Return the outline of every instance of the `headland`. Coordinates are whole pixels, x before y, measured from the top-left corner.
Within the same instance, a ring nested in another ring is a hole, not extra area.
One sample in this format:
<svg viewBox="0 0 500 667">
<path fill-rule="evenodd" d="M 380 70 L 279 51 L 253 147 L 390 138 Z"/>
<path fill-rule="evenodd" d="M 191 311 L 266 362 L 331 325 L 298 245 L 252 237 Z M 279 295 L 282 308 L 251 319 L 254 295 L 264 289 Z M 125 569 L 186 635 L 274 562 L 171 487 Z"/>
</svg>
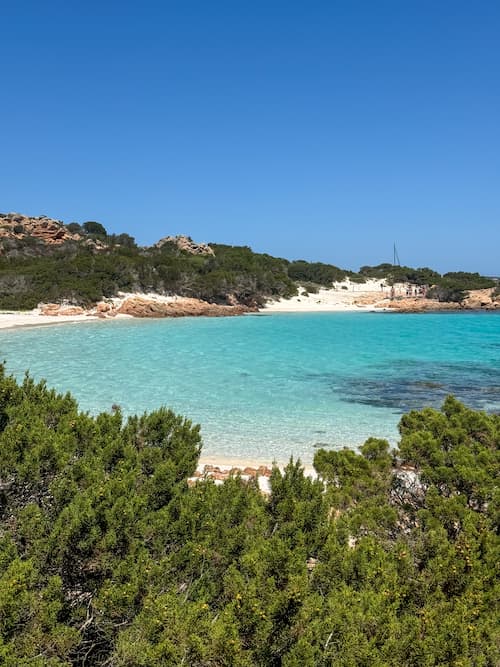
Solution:
<svg viewBox="0 0 500 667">
<path fill-rule="evenodd" d="M 411 312 L 428 312 L 470 309 L 494 310 L 500 308 L 500 287 L 497 279 L 460 271 L 442 275 L 427 267 L 418 269 L 392 264 L 361 267 L 357 272 L 330 264 L 284 259 L 253 251 L 247 246 L 199 243 L 186 236 L 166 236 L 151 246 L 140 246 L 127 234 L 110 234 L 99 222 L 65 223 L 46 216 L 33 217 L 15 213 L 0 214 L 0 328 L 86 321 L 90 319 L 109 320 L 126 317 L 151 318 L 197 316 L 217 317 L 241 315 L 246 313 L 368 311 Z"/>
</svg>

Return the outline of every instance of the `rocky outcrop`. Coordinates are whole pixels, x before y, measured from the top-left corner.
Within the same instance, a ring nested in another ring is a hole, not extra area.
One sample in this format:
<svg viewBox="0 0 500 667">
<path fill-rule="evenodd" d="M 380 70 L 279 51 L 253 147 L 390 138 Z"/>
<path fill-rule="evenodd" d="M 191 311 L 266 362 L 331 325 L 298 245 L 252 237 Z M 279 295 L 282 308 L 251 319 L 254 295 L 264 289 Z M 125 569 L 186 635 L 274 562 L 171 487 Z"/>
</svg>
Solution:
<svg viewBox="0 0 500 667">
<path fill-rule="evenodd" d="M 452 310 L 500 310 L 500 296 L 495 296 L 493 288 L 478 290 L 471 290 L 463 301 L 459 303 L 453 302 L 442 302 L 437 300 L 420 297 L 397 298 L 391 301 L 385 301 L 385 307 L 401 312 L 424 312 Z"/>
<path fill-rule="evenodd" d="M 180 298 L 170 301 L 155 300 L 139 296 L 134 296 L 125 299 L 121 305 L 116 309 L 116 313 L 130 315 L 134 317 L 143 318 L 181 317 L 188 316 L 206 316 L 215 317 L 240 315 L 252 311 L 252 309 L 243 305 L 232 306 L 213 304 L 196 299 L 188 298 Z"/>
<path fill-rule="evenodd" d="M 87 309 L 69 304 L 59 304 L 53 303 L 39 304 L 38 310 L 41 315 L 52 316 L 66 316 L 85 315 L 97 317 L 104 319 L 124 315 L 139 318 L 156 318 L 198 316 L 216 317 L 235 316 L 255 311 L 258 309 L 239 304 L 235 305 L 222 305 L 210 303 L 199 299 L 179 297 L 166 297 L 159 295 L 139 295 L 124 296 L 99 302 L 91 308 Z"/>
<path fill-rule="evenodd" d="M 395 311 L 408 313 L 427 312 L 453 310 L 457 310 L 461 309 L 460 304 L 451 302 L 440 302 L 436 300 L 423 297 L 405 297 L 401 298 L 396 298 L 392 300 L 386 299 L 382 307 Z"/>
<path fill-rule="evenodd" d="M 58 246 L 70 241 L 82 243 L 97 250 L 103 249 L 105 246 L 100 241 L 83 237 L 79 234 L 70 232 L 67 228 L 61 221 L 44 216 L 33 217 L 27 216 L 17 213 L 0 213 L 0 239 L 11 239 L 20 241 L 29 237 L 37 239 L 47 246 Z"/>
<path fill-rule="evenodd" d="M 50 316 L 66 316 L 85 315 L 97 317 L 102 319 L 115 317 L 120 314 L 138 318 L 159 318 L 196 316 L 219 317 L 240 315 L 257 310 L 246 306 L 238 305 L 233 306 L 213 304 L 197 299 L 176 297 L 168 298 L 133 295 L 120 300 L 100 302 L 90 309 L 86 310 L 80 307 L 66 304 L 58 304 L 52 303 L 39 305 L 39 311 L 41 315 Z"/>
<path fill-rule="evenodd" d="M 213 250 L 209 245 L 202 243 L 196 243 L 189 237 L 181 235 L 176 236 L 168 236 L 161 239 L 156 243 L 154 247 L 159 248 L 169 243 L 175 245 L 180 250 L 195 255 L 210 255 L 214 256 L 215 254 Z"/>
<path fill-rule="evenodd" d="M 500 309 L 500 295 L 495 296 L 493 289 L 474 290 L 470 291 L 464 301 L 459 303 L 455 302 L 443 302 L 436 299 L 429 299 L 422 296 L 412 297 L 397 297 L 393 299 L 387 298 L 380 299 L 376 294 L 372 295 L 363 295 L 354 299 L 353 302 L 356 306 L 364 307 L 371 304 L 374 308 L 387 309 L 400 312 L 425 312 L 459 310 L 493 310 Z"/>
<path fill-rule="evenodd" d="M 78 242 L 96 250 L 101 250 L 109 247 L 99 239 L 87 237 L 78 233 L 71 232 L 63 222 L 43 215 L 34 217 L 13 212 L 11 213 L 0 213 L 0 239 L 11 239 L 15 241 L 21 241 L 28 238 L 37 239 L 47 246 L 59 246 L 69 241 Z M 168 236 L 161 239 L 153 246 L 158 249 L 167 244 L 172 244 L 182 251 L 194 255 L 215 256 L 214 250 L 207 244 L 194 242 L 190 237 L 182 235 Z"/>
<path fill-rule="evenodd" d="M 40 307 L 40 314 L 47 316 L 68 316 L 83 315 L 87 313 L 83 308 L 78 306 L 64 305 L 52 303 L 47 304 L 42 304 Z"/>
<path fill-rule="evenodd" d="M 487 288 L 489 289 L 471 290 L 464 301 L 464 306 L 469 309 L 478 309 L 493 310 L 500 309 L 500 294 L 495 295 L 495 289 Z"/>
</svg>

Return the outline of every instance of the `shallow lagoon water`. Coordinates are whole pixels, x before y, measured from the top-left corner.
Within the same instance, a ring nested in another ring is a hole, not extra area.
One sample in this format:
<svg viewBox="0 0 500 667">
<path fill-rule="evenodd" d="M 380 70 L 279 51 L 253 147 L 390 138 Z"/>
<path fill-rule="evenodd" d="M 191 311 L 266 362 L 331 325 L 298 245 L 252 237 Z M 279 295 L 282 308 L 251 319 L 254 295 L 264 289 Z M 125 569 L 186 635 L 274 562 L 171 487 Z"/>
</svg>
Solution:
<svg viewBox="0 0 500 667">
<path fill-rule="evenodd" d="M 397 424 L 403 412 L 428 405 L 439 407 L 447 394 L 452 393 L 471 407 L 500 412 L 500 313 L 457 313 L 414 315 L 363 312 L 355 313 L 260 314 L 236 318 L 194 318 L 151 320 L 91 321 L 83 323 L 0 331 L 0 357 L 6 361 L 7 370 L 20 378 L 27 369 L 35 379 L 46 378 L 48 385 L 74 394 L 82 408 L 96 414 L 118 403 L 125 414 L 148 411 L 165 404 L 202 426 L 205 456 L 286 461 L 292 454 L 308 464 L 318 446 L 336 447 L 358 446 L 371 435 L 397 442 Z"/>
</svg>

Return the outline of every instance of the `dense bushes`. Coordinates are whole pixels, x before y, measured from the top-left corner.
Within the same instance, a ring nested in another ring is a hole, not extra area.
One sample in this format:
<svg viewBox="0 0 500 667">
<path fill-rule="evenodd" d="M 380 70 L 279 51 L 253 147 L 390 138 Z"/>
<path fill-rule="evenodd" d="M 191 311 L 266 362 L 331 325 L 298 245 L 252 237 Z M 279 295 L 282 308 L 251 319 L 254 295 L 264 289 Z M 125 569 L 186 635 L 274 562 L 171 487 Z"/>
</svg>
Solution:
<svg viewBox="0 0 500 667">
<path fill-rule="evenodd" d="M 345 278 L 352 273 L 335 266 L 318 262 L 310 263 L 303 260 L 297 260 L 290 263 L 288 267 L 288 273 L 291 278 L 296 281 L 314 283 L 325 286 L 331 286 L 332 282 L 345 280 Z"/>
<path fill-rule="evenodd" d="M 495 286 L 495 282 L 493 279 L 483 276 L 478 273 L 462 272 L 449 272 L 442 275 L 442 280 L 455 285 L 464 290 L 474 290 L 491 288 Z"/>
<path fill-rule="evenodd" d="M 236 476 L 220 486 L 204 481 L 189 488 L 185 479 L 193 472 L 200 450 L 199 429 L 165 409 L 125 420 L 118 411 L 93 418 L 78 411 L 76 402 L 26 378 L 21 385 L 0 374 L 0 662 L 8 667 L 37 667 L 71 665 L 153 666 L 157 665 L 312 666 L 392 665 L 396 666 L 479 665 L 494 667 L 500 659 L 499 609 L 500 417 L 471 411 L 450 397 L 440 412 L 429 409 L 402 417 L 400 452 L 390 452 L 386 441 L 370 438 L 360 452 L 319 450 L 314 461 L 321 478 L 315 481 L 305 476 L 300 464 L 291 462 L 283 473 L 274 468 L 269 499 Z"/>
<path fill-rule="evenodd" d="M 360 270 L 360 274 L 368 278 L 386 279 L 389 284 L 402 283 L 411 283 L 417 285 L 432 285 L 438 283 L 442 276 L 437 272 L 427 267 L 413 269 L 415 268 L 384 263 L 376 266 L 363 266 Z"/>
<path fill-rule="evenodd" d="M 309 292 L 347 278 L 354 282 L 365 282 L 367 278 L 385 279 L 391 284 L 398 282 L 435 286 L 427 295 L 443 301 L 462 301 L 467 290 L 493 286 L 495 282 L 478 274 L 459 272 L 441 275 L 429 268 L 415 269 L 387 264 L 362 267 L 359 274 L 329 264 L 299 260 L 291 262 L 265 254 L 254 253 L 250 248 L 215 244 L 210 245 L 215 255 L 193 255 L 179 249 L 175 243 L 165 243 L 160 247 L 140 248 L 128 234 L 108 234 L 100 223 L 90 221 L 83 224 L 70 223 L 67 230 L 81 234 L 85 241 L 68 241 L 61 246 L 48 246 L 40 239 L 32 237 L 2 239 L 0 261 L 0 308 L 17 309 L 32 309 L 40 302 L 67 300 L 77 305 L 90 305 L 104 297 L 114 296 L 119 291 L 139 291 L 195 297 L 217 303 L 237 302 L 249 305 L 261 305 L 267 298 L 290 297 L 297 293 L 297 283 L 308 286 Z"/>
<path fill-rule="evenodd" d="M 440 301 L 447 301 L 460 302 L 464 300 L 469 290 L 486 289 L 495 287 L 495 281 L 477 273 L 457 272 L 451 272 L 445 274 L 438 280 L 436 285 L 427 293 L 430 298 L 436 298 Z"/>
<path fill-rule="evenodd" d="M 171 244 L 166 244 L 161 248 L 139 249 L 128 235 L 108 236 L 109 245 L 106 250 L 97 252 L 80 244 L 69 243 L 62 247 L 34 256 L 16 253 L 0 259 L 0 308 L 19 309 L 32 309 L 40 302 L 68 300 L 79 305 L 88 305 L 106 297 L 114 296 L 119 291 L 149 291 L 195 297 L 221 303 L 231 299 L 247 304 L 262 303 L 266 296 L 292 296 L 296 291 L 295 285 L 287 273 L 287 262 L 264 254 L 258 254 L 245 247 L 215 246 L 216 256 L 195 256 L 180 251 Z"/>
</svg>

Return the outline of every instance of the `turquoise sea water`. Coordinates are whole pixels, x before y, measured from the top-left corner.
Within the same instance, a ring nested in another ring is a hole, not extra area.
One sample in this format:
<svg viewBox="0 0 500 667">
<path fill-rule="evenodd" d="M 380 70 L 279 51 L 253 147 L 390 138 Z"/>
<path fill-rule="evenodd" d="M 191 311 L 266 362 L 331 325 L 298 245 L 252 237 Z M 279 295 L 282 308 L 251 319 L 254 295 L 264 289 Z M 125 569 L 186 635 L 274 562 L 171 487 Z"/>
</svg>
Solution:
<svg viewBox="0 0 500 667">
<path fill-rule="evenodd" d="M 500 314 L 472 313 L 411 315 L 379 313 L 294 313 L 247 316 L 238 318 L 196 318 L 94 322 L 0 331 L 0 358 L 6 361 L 7 370 L 21 378 L 27 368 L 35 379 L 45 378 L 49 386 L 73 393 L 83 409 L 95 413 L 119 404 L 125 414 L 141 412 L 165 405 L 201 424 L 205 455 L 286 461 L 291 454 L 309 463 L 319 443 L 329 447 L 357 446 L 372 434 L 397 443 L 397 424 L 402 412 L 427 405 L 440 406 L 446 394 L 453 393 L 471 407 L 500 412 Z"/>
</svg>

